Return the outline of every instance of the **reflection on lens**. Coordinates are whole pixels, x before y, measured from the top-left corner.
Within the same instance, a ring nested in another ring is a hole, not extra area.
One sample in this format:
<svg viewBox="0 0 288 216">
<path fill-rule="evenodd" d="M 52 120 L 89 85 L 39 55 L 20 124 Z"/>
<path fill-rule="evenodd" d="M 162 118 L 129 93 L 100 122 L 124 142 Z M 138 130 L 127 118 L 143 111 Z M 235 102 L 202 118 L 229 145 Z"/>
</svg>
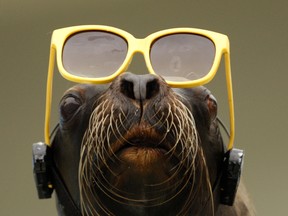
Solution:
<svg viewBox="0 0 288 216">
<path fill-rule="evenodd" d="M 127 41 L 120 36 L 112 33 L 100 31 L 86 31 L 75 34 L 68 38 L 64 46 L 62 56 L 63 65 L 66 71 L 73 75 L 84 77 L 93 78 L 97 78 L 106 77 L 113 74 L 120 68 L 124 61 L 126 57 L 128 45 L 127 47 Z"/>
<path fill-rule="evenodd" d="M 202 78 L 208 74 L 213 64 L 215 56 L 215 47 L 213 42 L 209 39 L 203 36 L 194 34 L 186 33 L 178 33 L 161 37 L 154 42 L 150 51 L 150 57 L 152 66 L 155 72 L 159 75 L 163 76 L 166 80 L 173 81 L 185 80 L 187 81 L 192 80 L 196 80 Z"/>
</svg>

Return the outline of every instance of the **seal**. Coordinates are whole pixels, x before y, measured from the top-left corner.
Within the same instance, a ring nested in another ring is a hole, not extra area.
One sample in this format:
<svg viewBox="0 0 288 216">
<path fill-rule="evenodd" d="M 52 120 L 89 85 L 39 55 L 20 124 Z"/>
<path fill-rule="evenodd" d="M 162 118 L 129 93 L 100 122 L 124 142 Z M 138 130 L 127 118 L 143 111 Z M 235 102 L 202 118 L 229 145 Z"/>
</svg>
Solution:
<svg viewBox="0 0 288 216">
<path fill-rule="evenodd" d="M 60 102 L 59 110 L 60 114 L 59 127 L 52 143 L 52 149 L 53 159 L 68 192 L 77 208 L 81 209 L 81 215 L 225 215 L 253 215 L 248 204 L 247 195 L 241 185 L 234 206 L 230 207 L 221 205 L 219 201 L 220 188 L 219 184 L 223 166 L 223 156 L 225 151 L 217 119 L 217 103 L 215 98 L 207 88 L 201 87 L 182 89 L 171 89 L 162 78 L 155 75 L 136 75 L 128 72 L 119 76 L 109 85 L 97 85 L 79 84 L 66 91 Z M 70 215 L 61 191 L 56 184 L 57 203 L 59 215 Z"/>
</svg>

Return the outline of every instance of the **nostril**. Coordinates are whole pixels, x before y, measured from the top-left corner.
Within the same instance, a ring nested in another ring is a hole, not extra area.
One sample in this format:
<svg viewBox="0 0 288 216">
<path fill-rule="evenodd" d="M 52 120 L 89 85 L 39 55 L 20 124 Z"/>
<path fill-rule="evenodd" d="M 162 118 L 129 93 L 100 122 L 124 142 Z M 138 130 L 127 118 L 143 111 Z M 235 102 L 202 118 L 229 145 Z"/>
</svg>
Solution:
<svg viewBox="0 0 288 216">
<path fill-rule="evenodd" d="M 160 88 L 159 79 L 157 76 L 149 74 L 143 75 L 138 75 L 127 72 L 121 76 L 120 83 L 120 92 L 127 97 L 134 100 L 138 101 L 142 101 L 153 98 L 158 93 Z"/>
<path fill-rule="evenodd" d="M 130 98 L 135 100 L 134 90 L 134 86 L 133 82 L 123 79 L 123 81 L 122 79 L 120 86 L 121 84 L 120 89 L 121 93 Z"/>
<path fill-rule="evenodd" d="M 155 78 L 154 80 L 147 82 L 146 89 L 146 99 L 149 99 L 153 97 L 158 94 L 159 90 L 159 84 L 158 79 Z"/>
</svg>

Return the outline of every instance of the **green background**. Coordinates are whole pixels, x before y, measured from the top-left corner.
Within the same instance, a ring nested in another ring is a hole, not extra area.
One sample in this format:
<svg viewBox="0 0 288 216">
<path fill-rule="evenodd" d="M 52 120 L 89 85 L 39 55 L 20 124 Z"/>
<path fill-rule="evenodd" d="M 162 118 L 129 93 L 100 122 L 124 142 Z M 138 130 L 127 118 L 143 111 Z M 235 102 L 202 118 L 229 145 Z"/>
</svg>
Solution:
<svg viewBox="0 0 288 216">
<path fill-rule="evenodd" d="M 121 28 L 139 37 L 143 37 L 155 31 L 173 27 L 196 27 L 220 32 L 228 35 L 231 43 L 232 72 L 235 102 L 236 122 L 236 147 L 245 149 L 246 154 L 243 177 L 260 216 L 278 216 L 287 215 L 288 169 L 287 155 L 288 145 L 287 119 L 288 43 L 288 3 L 284 0 L 263 0 L 245 1 L 222 0 L 216 1 L 168 0 L 164 1 L 140 0 L 78 0 L 48 0 L 0 0 L 0 135 L 1 139 L 0 150 L 0 216 L 34 216 L 38 215 L 47 216 L 56 215 L 54 199 L 38 201 L 32 175 L 31 146 L 33 142 L 43 140 L 45 90 L 50 40 L 52 31 L 57 28 L 82 24 L 104 24 Z M 223 66 L 222 64 L 216 77 L 209 86 L 218 100 L 220 116 L 227 122 L 227 106 Z M 55 79 L 53 111 L 53 125 L 57 116 L 57 104 L 62 92 L 72 84 L 57 75 Z M 142 57 L 137 57 L 129 70 L 136 72 L 146 72 L 145 65 Z"/>
</svg>

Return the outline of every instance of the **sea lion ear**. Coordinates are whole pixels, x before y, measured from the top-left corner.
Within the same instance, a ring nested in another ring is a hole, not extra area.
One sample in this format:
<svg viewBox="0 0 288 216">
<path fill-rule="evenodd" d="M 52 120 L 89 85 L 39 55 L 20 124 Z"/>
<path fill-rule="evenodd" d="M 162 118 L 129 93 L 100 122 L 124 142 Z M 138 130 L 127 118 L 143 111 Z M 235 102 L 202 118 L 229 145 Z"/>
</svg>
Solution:
<svg viewBox="0 0 288 216">
<path fill-rule="evenodd" d="M 220 200 L 221 204 L 232 206 L 234 202 L 239 183 L 243 165 L 244 155 L 244 151 L 242 150 L 233 148 L 225 153 L 224 161 L 223 172 L 221 180 L 221 191 Z"/>
</svg>

